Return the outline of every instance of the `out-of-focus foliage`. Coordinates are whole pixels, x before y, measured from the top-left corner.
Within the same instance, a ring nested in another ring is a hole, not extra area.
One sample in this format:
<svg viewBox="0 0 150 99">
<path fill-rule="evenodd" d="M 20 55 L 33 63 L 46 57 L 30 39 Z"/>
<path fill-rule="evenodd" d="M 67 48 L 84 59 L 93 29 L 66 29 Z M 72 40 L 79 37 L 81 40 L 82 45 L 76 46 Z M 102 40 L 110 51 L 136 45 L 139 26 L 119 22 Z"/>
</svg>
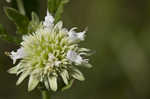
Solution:
<svg viewBox="0 0 150 99">
<path fill-rule="evenodd" d="M 0 25 L 0 39 L 6 41 L 11 42 L 17 44 L 19 43 L 20 39 L 11 35 L 9 35 L 1 24 Z"/>
<path fill-rule="evenodd" d="M 55 15 L 55 22 L 58 22 L 61 18 L 64 8 L 64 5 L 70 1 L 68 0 L 48 0 L 48 9 L 53 15 L 54 17 Z"/>
<path fill-rule="evenodd" d="M 40 21 L 39 16 L 34 12 L 33 11 L 31 16 L 32 20 L 30 22 L 28 26 L 28 33 L 36 32 L 34 31 L 39 27 Z"/>
<path fill-rule="evenodd" d="M 17 32 L 17 33 L 22 34 L 27 34 L 28 33 L 28 29 L 29 19 L 25 16 L 21 14 L 16 10 L 12 8 L 6 7 L 4 9 L 6 14 L 10 20 L 14 22 L 16 25 L 18 31 Z"/>
<path fill-rule="evenodd" d="M 150 44 L 149 46 L 150 38 L 150 0 L 71 0 L 65 7 L 63 16 L 62 20 L 66 26 L 82 26 L 81 28 L 88 26 L 89 29 L 87 35 L 87 43 L 82 44 L 96 51 L 96 54 L 91 58 L 94 67 L 92 71 L 82 69 L 87 79 L 82 83 L 74 82 L 74 86 L 70 89 L 61 93 L 57 93 L 51 98 L 58 99 L 120 99 L 150 99 L 150 81 L 149 77 L 150 73 Z M 1 40 L 0 45 L 0 79 L 1 77 L 0 86 L 0 99 L 41 99 L 39 91 L 28 93 L 26 89 L 25 83 L 19 88 L 15 86 L 16 77 L 9 75 L 6 71 L 10 68 L 12 63 L 8 57 L 3 54 L 4 51 L 8 51 L 12 50 L 15 46 Z M 32 16 L 28 13 L 34 11 L 39 15 L 42 20 L 46 12 L 46 0 L 24 0 L 27 11 L 27 16 Z M 7 28 L 9 35 L 15 36 L 16 30 L 11 22 L 9 22 L 7 18 L 4 14 L 2 7 L 6 6 L 12 6 L 12 4 L 7 4 L 4 0 L 0 0 L 0 24 L 2 24 Z"/>
</svg>

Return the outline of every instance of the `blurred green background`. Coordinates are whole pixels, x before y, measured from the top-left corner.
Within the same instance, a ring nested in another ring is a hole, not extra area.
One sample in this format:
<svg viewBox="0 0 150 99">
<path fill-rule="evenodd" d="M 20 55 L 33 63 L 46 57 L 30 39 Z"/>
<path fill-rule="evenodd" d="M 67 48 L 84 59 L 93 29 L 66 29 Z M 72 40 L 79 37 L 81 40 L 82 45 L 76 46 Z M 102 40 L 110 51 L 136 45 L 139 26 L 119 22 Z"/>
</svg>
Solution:
<svg viewBox="0 0 150 99">
<path fill-rule="evenodd" d="M 95 68 L 89 69 L 82 69 L 87 81 L 82 82 L 75 82 L 72 88 L 62 93 L 61 92 L 55 93 L 52 97 L 52 99 L 150 99 L 150 61 L 150 44 L 149 46 L 150 38 L 150 0 L 70 0 L 71 2 L 65 6 L 65 11 L 63 17 L 64 25 L 70 28 L 76 26 L 81 30 L 88 26 L 89 30 L 87 34 L 86 41 L 82 45 L 96 51 L 96 53 L 91 58 L 91 62 Z M 4 52 L 13 50 L 19 46 L 0 40 L 0 99 L 41 99 L 39 91 L 27 92 L 27 81 L 20 86 L 15 85 L 17 78 L 15 75 L 11 75 L 6 72 L 12 66 L 12 62 L 10 58 L 4 55 Z M 46 0 L 24 0 L 26 11 L 27 9 L 27 15 L 30 16 L 30 12 L 33 10 L 37 12 L 40 16 L 42 21 L 44 17 L 46 12 Z M 10 34 L 15 36 L 16 29 L 13 23 L 8 20 L 3 11 L 3 6 L 14 6 L 14 4 L 9 4 L 4 0 L 0 0 L 0 24 L 3 24 L 9 33 Z"/>
</svg>

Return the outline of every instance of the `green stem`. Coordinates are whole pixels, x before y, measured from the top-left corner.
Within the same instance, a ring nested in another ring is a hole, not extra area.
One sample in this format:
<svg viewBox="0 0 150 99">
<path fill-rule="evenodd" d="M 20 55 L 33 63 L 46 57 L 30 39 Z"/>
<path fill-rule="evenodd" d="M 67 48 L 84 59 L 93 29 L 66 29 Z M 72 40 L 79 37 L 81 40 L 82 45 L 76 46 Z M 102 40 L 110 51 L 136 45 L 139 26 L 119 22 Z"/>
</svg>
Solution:
<svg viewBox="0 0 150 99">
<path fill-rule="evenodd" d="M 47 91 L 43 90 L 42 92 L 41 90 L 42 95 L 42 99 L 50 99 L 51 97 L 50 98 L 50 93 Z"/>
<path fill-rule="evenodd" d="M 18 8 L 21 14 L 25 15 L 25 11 L 24 7 L 23 2 L 22 0 L 16 0 Z"/>
</svg>

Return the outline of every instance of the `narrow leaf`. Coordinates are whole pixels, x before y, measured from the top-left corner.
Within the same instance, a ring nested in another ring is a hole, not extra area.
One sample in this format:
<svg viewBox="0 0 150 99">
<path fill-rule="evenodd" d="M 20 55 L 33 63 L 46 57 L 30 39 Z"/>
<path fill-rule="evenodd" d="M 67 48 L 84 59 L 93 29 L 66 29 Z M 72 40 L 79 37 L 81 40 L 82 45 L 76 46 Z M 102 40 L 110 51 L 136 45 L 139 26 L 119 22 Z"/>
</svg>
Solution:
<svg viewBox="0 0 150 99">
<path fill-rule="evenodd" d="M 48 0 L 48 9 L 51 14 L 52 12 L 52 15 L 55 15 L 56 12 L 61 0 Z"/>
<path fill-rule="evenodd" d="M 31 15 L 32 19 L 29 24 L 28 27 L 28 32 L 30 33 L 35 32 L 40 25 L 40 20 L 38 15 L 34 12 L 32 12 L 32 17 Z"/>
<path fill-rule="evenodd" d="M 9 7 L 5 7 L 4 9 L 5 13 L 11 21 L 15 23 L 17 27 L 18 32 L 17 33 L 23 34 L 27 34 L 28 33 L 28 29 L 29 19 L 25 16 L 21 14 L 15 9 Z"/>
<path fill-rule="evenodd" d="M 53 16 L 55 16 L 55 23 L 56 23 L 61 19 L 64 8 L 64 5 L 70 1 L 68 0 L 48 0 L 48 9 L 50 13 L 52 13 Z"/>
<path fill-rule="evenodd" d="M 32 16 L 30 17 L 32 17 L 32 21 L 39 23 L 40 21 L 39 16 L 36 14 L 38 13 L 32 12 Z"/>
<path fill-rule="evenodd" d="M 67 85 L 60 90 L 63 91 L 64 91 L 72 87 L 74 80 L 75 79 L 71 79 L 68 84 L 69 85 Z"/>
<path fill-rule="evenodd" d="M 60 2 L 56 12 L 55 15 L 55 22 L 57 22 L 61 19 L 63 11 L 64 11 L 64 5 L 68 3 L 70 1 L 68 0 L 61 0 L 61 2 Z"/>
</svg>

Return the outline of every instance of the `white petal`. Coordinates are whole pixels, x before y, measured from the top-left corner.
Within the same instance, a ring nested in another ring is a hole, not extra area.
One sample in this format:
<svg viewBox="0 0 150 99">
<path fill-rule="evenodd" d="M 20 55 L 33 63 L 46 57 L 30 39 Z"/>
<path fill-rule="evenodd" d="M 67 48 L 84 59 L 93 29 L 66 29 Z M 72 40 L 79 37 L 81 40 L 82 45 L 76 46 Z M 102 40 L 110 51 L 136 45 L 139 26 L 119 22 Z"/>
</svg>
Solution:
<svg viewBox="0 0 150 99">
<path fill-rule="evenodd" d="M 82 31 L 84 32 L 80 32 L 77 34 L 79 39 L 82 41 L 84 40 L 85 35 L 86 31 Z"/>
<path fill-rule="evenodd" d="M 44 80 L 45 87 L 49 90 L 49 82 L 46 80 Z"/>
<path fill-rule="evenodd" d="M 59 67 L 61 63 L 61 61 L 55 61 L 54 65 L 55 63 L 55 66 Z"/>
<path fill-rule="evenodd" d="M 17 66 L 13 67 L 8 70 L 8 73 L 13 74 L 17 74 L 17 76 L 19 72 L 20 73 L 21 70 L 18 69 L 21 68 L 21 64 L 20 62 Z M 20 71 L 18 71 L 18 70 L 19 70 Z"/>
<path fill-rule="evenodd" d="M 16 74 L 18 71 L 18 67 L 16 66 L 11 68 L 8 70 L 8 73 L 12 74 Z"/>
<path fill-rule="evenodd" d="M 28 86 L 28 91 L 31 91 L 36 88 L 37 85 L 39 84 L 40 80 L 36 75 L 32 74 L 33 75 L 30 75 Z"/>
<path fill-rule="evenodd" d="M 56 58 L 53 54 L 49 53 L 48 56 L 48 60 L 51 61 L 55 59 Z"/>
<path fill-rule="evenodd" d="M 50 86 L 53 91 L 57 91 L 57 77 L 53 76 L 49 77 L 48 78 Z"/>
<path fill-rule="evenodd" d="M 24 71 L 20 76 L 16 84 L 17 85 L 21 84 L 26 77 L 28 77 L 31 71 Z"/>
<path fill-rule="evenodd" d="M 13 64 L 15 64 L 17 59 L 20 59 L 26 56 L 26 55 L 23 48 L 19 48 L 17 51 L 17 52 L 12 51 L 10 56 L 13 60 Z"/>
<path fill-rule="evenodd" d="M 48 10 L 47 11 L 47 16 L 46 14 L 45 19 L 43 23 L 43 24 L 45 27 L 49 27 L 53 26 L 54 19 L 52 15 L 50 14 Z"/>
<path fill-rule="evenodd" d="M 82 81 L 86 80 L 85 79 L 82 73 L 77 69 L 73 69 L 74 73 L 73 71 L 72 77 L 73 77 L 78 80 Z"/>
<path fill-rule="evenodd" d="M 40 74 L 42 69 L 38 68 L 38 69 L 33 70 L 35 71 L 30 72 L 31 74 L 29 80 L 28 87 L 28 91 L 31 91 L 36 88 L 39 83 L 41 79 L 41 75 Z"/>
<path fill-rule="evenodd" d="M 82 62 L 82 66 L 89 68 L 90 68 L 94 67 L 90 64 L 89 64 L 87 60 L 85 60 Z"/>
<path fill-rule="evenodd" d="M 92 50 L 85 48 L 84 48 L 80 48 L 79 51 L 82 52 L 88 52 Z"/>
<path fill-rule="evenodd" d="M 78 33 L 73 30 L 78 29 L 76 28 L 72 28 L 69 32 L 68 34 L 69 36 L 70 41 L 74 43 L 75 42 L 83 41 L 85 36 L 86 31 L 80 32 L 78 32 Z"/>
<path fill-rule="evenodd" d="M 69 50 L 67 54 L 67 59 L 69 59 L 71 61 L 76 63 L 76 65 L 80 65 L 81 64 L 83 60 L 81 56 L 76 53 L 75 51 Z"/>
<path fill-rule="evenodd" d="M 68 83 L 69 75 L 67 70 L 63 70 L 61 73 L 61 76 L 65 84 L 68 85 Z"/>
</svg>

